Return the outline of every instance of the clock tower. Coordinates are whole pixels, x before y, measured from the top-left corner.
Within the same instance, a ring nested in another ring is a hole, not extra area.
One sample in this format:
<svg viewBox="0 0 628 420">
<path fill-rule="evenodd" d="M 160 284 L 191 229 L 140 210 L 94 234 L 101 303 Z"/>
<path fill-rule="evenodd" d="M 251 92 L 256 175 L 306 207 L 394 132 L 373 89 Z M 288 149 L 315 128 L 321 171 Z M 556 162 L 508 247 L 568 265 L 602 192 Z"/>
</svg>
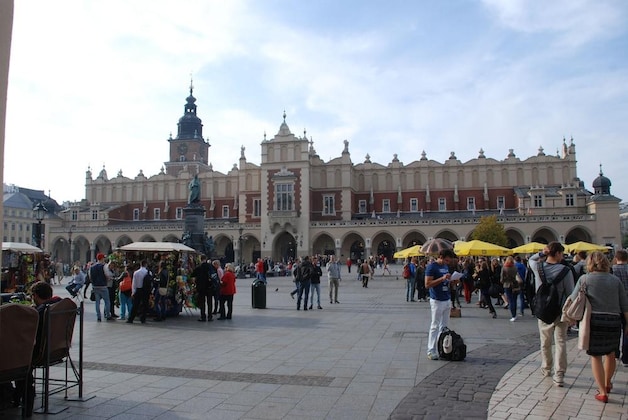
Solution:
<svg viewBox="0 0 628 420">
<path fill-rule="evenodd" d="M 184 107 L 184 115 L 179 119 L 178 126 L 178 132 L 175 138 L 170 137 L 168 141 L 170 145 L 170 157 L 168 162 L 165 162 L 166 172 L 175 176 L 187 165 L 190 171 L 203 172 L 209 170 L 208 162 L 209 142 L 204 139 L 202 133 L 203 125 L 201 120 L 197 115 L 196 99 L 193 95 L 193 86 L 191 81 L 190 86 L 190 94 L 186 99 L 186 103 Z"/>
</svg>

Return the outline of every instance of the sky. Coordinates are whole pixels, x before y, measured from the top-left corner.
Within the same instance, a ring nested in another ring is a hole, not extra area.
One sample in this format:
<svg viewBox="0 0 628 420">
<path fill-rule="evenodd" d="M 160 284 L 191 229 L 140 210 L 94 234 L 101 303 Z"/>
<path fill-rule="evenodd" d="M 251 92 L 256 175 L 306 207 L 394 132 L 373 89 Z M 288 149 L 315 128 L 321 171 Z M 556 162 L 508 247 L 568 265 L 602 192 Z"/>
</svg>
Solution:
<svg viewBox="0 0 628 420">
<path fill-rule="evenodd" d="M 305 131 L 324 162 L 339 156 L 347 139 L 353 163 L 361 163 L 368 153 L 373 161 L 387 166 L 396 153 L 405 165 L 419 159 L 424 149 L 429 159 L 444 162 L 453 150 L 462 163 L 477 157 L 481 147 L 488 158 L 505 159 L 511 147 L 521 160 L 537 154 L 540 146 L 550 155 L 562 148 L 563 138 L 575 140 L 579 176 L 589 190 L 600 169 L 612 180 L 611 193 L 628 202 L 628 182 L 625 172 L 628 152 L 628 3 L 620 0 L 453 0 L 389 1 L 189 0 L 184 2 L 161 0 L 63 0 L 16 0 L 10 66 L 4 172 L 5 183 L 43 190 L 59 202 L 85 199 L 85 173 L 89 166 L 95 177 L 104 166 L 111 179 L 119 172 L 133 179 L 141 169 L 146 176 L 156 175 L 169 156 L 168 136 L 176 136 L 178 119 L 182 116 L 191 78 L 205 137 L 211 143 L 209 159 L 215 170 L 226 174 L 238 161 L 242 145 L 248 162 L 259 164 L 264 132 L 270 139 L 278 132 L 284 110 L 291 131 L 301 137 Z"/>
</svg>

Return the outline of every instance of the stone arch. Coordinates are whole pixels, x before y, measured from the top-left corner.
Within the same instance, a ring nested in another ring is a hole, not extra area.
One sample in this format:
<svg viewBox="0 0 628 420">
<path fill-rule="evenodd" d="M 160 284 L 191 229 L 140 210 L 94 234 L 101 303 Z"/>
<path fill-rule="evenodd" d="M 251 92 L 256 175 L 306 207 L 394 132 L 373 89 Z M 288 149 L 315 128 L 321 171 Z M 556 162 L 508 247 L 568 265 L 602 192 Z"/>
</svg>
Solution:
<svg viewBox="0 0 628 420">
<path fill-rule="evenodd" d="M 453 242 L 459 239 L 459 235 L 451 230 L 449 229 L 444 229 L 440 231 L 433 237 L 436 238 L 441 238 L 446 239 Z"/>
<path fill-rule="evenodd" d="M 271 258 L 276 261 L 287 261 L 291 259 L 293 260 L 297 258 L 298 245 L 294 236 L 290 232 L 284 231 L 277 235 L 276 235 L 273 241 L 272 252 Z"/>
<path fill-rule="evenodd" d="M 513 248 L 525 244 L 525 235 L 518 229 L 513 228 L 509 228 L 505 230 L 508 242 L 508 248 Z"/>
<path fill-rule="evenodd" d="M 231 237 L 225 234 L 218 234 L 212 237 L 214 244 L 214 253 L 216 257 L 220 259 L 224 259 L 224 262 L 234 262 L 234 254 L 233 241 Z"/>
<path fill-rule="evenodd" d="M 111 254 L 113 250 L 112 248 L 112 244 L 108 237 L 107 237 L 103 235 L 99 235 L 99 236 L 95 238 L 94 243 L 95 249 L 95 253 L 103 253 L 107 255 Z"/>
<path fill-rule="evenodd" d="M 531 238 L 531 242 L 537 242 L 547 244 L 550 242 L 558 240 L 558 236 L 556 232 L 551 228 L 546 226 L 541 228 L 534 232 Z"/>
<path fill-rule="evenodd" d="M 153 235 L 148 234 L 144 234 L 146 235 L 141 236 L 138 242 L 157 242 Z"/>
<path fill-rule="evenodd" d="M 344 235 L 341 241 L 342 245 L 341 250 L 341 257 L 349 258 L 355 263 L 358 259 L 362 260 L 364 259 L 365 245 L 365 239 L 360 233 L 352 231 Z"/>
<path fill-rule="evenodd" d="M 395 239 L 391 233 L 387 231 L 382 231 L 373 236 L 372 242 L 371 253 L 378 258 L 381 254 L 390 261 L 394 260 L 393 259 L 393 255 L 396 249 L 395 243 Z"/>
<path fill-rule="evenodd" d="M 115 246 L 113 247 L 117 248 L 127 245 L 133 242 L 133 240 L 127 235 L 122 235 L 116 239 L 114 243 Z"/>
<path fill-rule="evenodd" d="M 50 244 L 51 244 L 51 256 L 54 261 L 60 261 L 64 263 L 71 263 L 70 254 L 70 246 L 67 238 L 59 235 L 54 237 Z"/>
<path fill-rule="evenodd" d="M 422 232 L 418 231 L 412 231 L 407 233 L 402 240 L 402 249 L 408 248 L 415 245 L 420 245 L 424 244 L 427 240 L 426 236 Z"/>
<path fill-rule="evenodd" d="M 162 238 L 162 242 L 177 243 L 181 242 L 180 241 L 180 238 L 173 234 L 168 234 Z"/>
<path fill-rule="evenodd" d="M 592 236 L 589 230 L 582 226 L 574 226 L 569 230 L 565 236 L 565 244 L 571 244 L 580 241 L 588 242 L 590 243 L 593 241 Z"/>
<path fill-rule="evenodd" d="M 314 255 L 318 254 L 323 255 L 335 255 L 335 246 L 333 237 L 329 233 L 325 232 L 320 232 L 312 241 L 312 251 Z"/>
<path fill-rule="evenodd" d="M 74 261 L 80 261 L 82 265 L 88 262 L 92 260 L 90 241 L 85 237 L 80 235 L 73 239 L 74 254 L 73 256 Z"/>
</svg>

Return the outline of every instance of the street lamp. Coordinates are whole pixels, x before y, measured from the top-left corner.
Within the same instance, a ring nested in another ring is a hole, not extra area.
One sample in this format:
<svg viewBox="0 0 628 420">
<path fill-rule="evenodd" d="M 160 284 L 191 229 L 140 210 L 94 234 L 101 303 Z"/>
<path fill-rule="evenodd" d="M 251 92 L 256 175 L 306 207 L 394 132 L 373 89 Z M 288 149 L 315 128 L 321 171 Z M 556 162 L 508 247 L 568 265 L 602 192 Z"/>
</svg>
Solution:
<svg viewBox="0 0 628 420">
<path fill-rule="evenodd" d="M 238 278 L 242 279 L 247 277 L 246 276 L 244 267 L 243 248 L 243 239 L 244 241 L 243 233 L 243 229 L 241 226 L 238 230 L 239 235 L 238 239 L 239 257 L 239 265 L 240 269 L 238 272 Z"/>
<path fill-rule="evenodd" d="M 38 222 L 37 234 L 36 239 L 37 247 L 41 248 L 42 236 L 42 221 L 45 217 L 47 210 L 40 200 L 37 205 L 33 209 L 34 217 Z"/>
<path fill-rule="evenodd" d="M 73 231 L 72 233 L 72 228 L 71 225 L 68 233 L 69 253 L 69 257 L 68 264 L 71 266 L 73 263 L 72 241 L 72 239 Z"/>
</svg>

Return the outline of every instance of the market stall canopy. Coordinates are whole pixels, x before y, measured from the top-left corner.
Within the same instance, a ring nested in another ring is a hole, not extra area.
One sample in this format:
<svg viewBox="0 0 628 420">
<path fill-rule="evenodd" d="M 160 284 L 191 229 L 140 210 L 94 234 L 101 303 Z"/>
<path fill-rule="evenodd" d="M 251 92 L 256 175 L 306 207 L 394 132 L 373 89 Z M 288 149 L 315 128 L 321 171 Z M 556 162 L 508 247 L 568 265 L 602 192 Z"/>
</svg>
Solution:
<svg viewBox="0 0 628 420">
<path fill-rule="evenodd" d="M 446 239 L 442 238 L 434 238 L 424 243 L 420 249 L 420 252 L 426 255 L 438 255 L 441 250 L 449 249 L 452 250 L 455 248 L 452 242 Z"/>
<path fill-rule="evenodd" d="M 604 253 L 609 252 L 609 248 L 605 246 L 590 243 L 581 241 L 570 244 L 565 246 L 566 252 L 572 253 L 576 253 L 582 251 L 591 252 L 595 251 L 599 251 Z"/>
<path fill-rule="evenodd" d="M 547 245 L 542 243 L 536 242 L 531 242 L 526 244 L 516 247 L 511 250 L 513 254 L 531 254 L 542 251 Z"/>
<path fill-rule="evenodd" d="M 404 259 L 410 257 L 420 256 L 424 255 L 420 252 L 421 245 L 414 245 L 414 246 L 398 251 L 394 253 L 393 258 L 398 259 Z"/>
<path fill-rule="evenodd" d="M 117 249 L 123 251 L 138 251 L 161 252 L 170 252 L 174 251 L 183 252 L 191 252 L 195 253 L 196 250 L 183 244 L 170 242 L 135 242 L 123 246 Z"/>
<path fill-rule="evenodd" d="M 2 251 L 10 251 L 26 253 L 41 253 L 44 251 L 39 248 L 35 246 L 26 243 L 14 242 L 2 242 Z"/>
<path fill-rule="evenodd" d="M 467 242 L 457 241 L 455 244 L 454 252 L 459 256 L 507 256 L 513 254 L 510 249 L 486 242 L 478 240 L 472 240 Z"/>
</svg>

